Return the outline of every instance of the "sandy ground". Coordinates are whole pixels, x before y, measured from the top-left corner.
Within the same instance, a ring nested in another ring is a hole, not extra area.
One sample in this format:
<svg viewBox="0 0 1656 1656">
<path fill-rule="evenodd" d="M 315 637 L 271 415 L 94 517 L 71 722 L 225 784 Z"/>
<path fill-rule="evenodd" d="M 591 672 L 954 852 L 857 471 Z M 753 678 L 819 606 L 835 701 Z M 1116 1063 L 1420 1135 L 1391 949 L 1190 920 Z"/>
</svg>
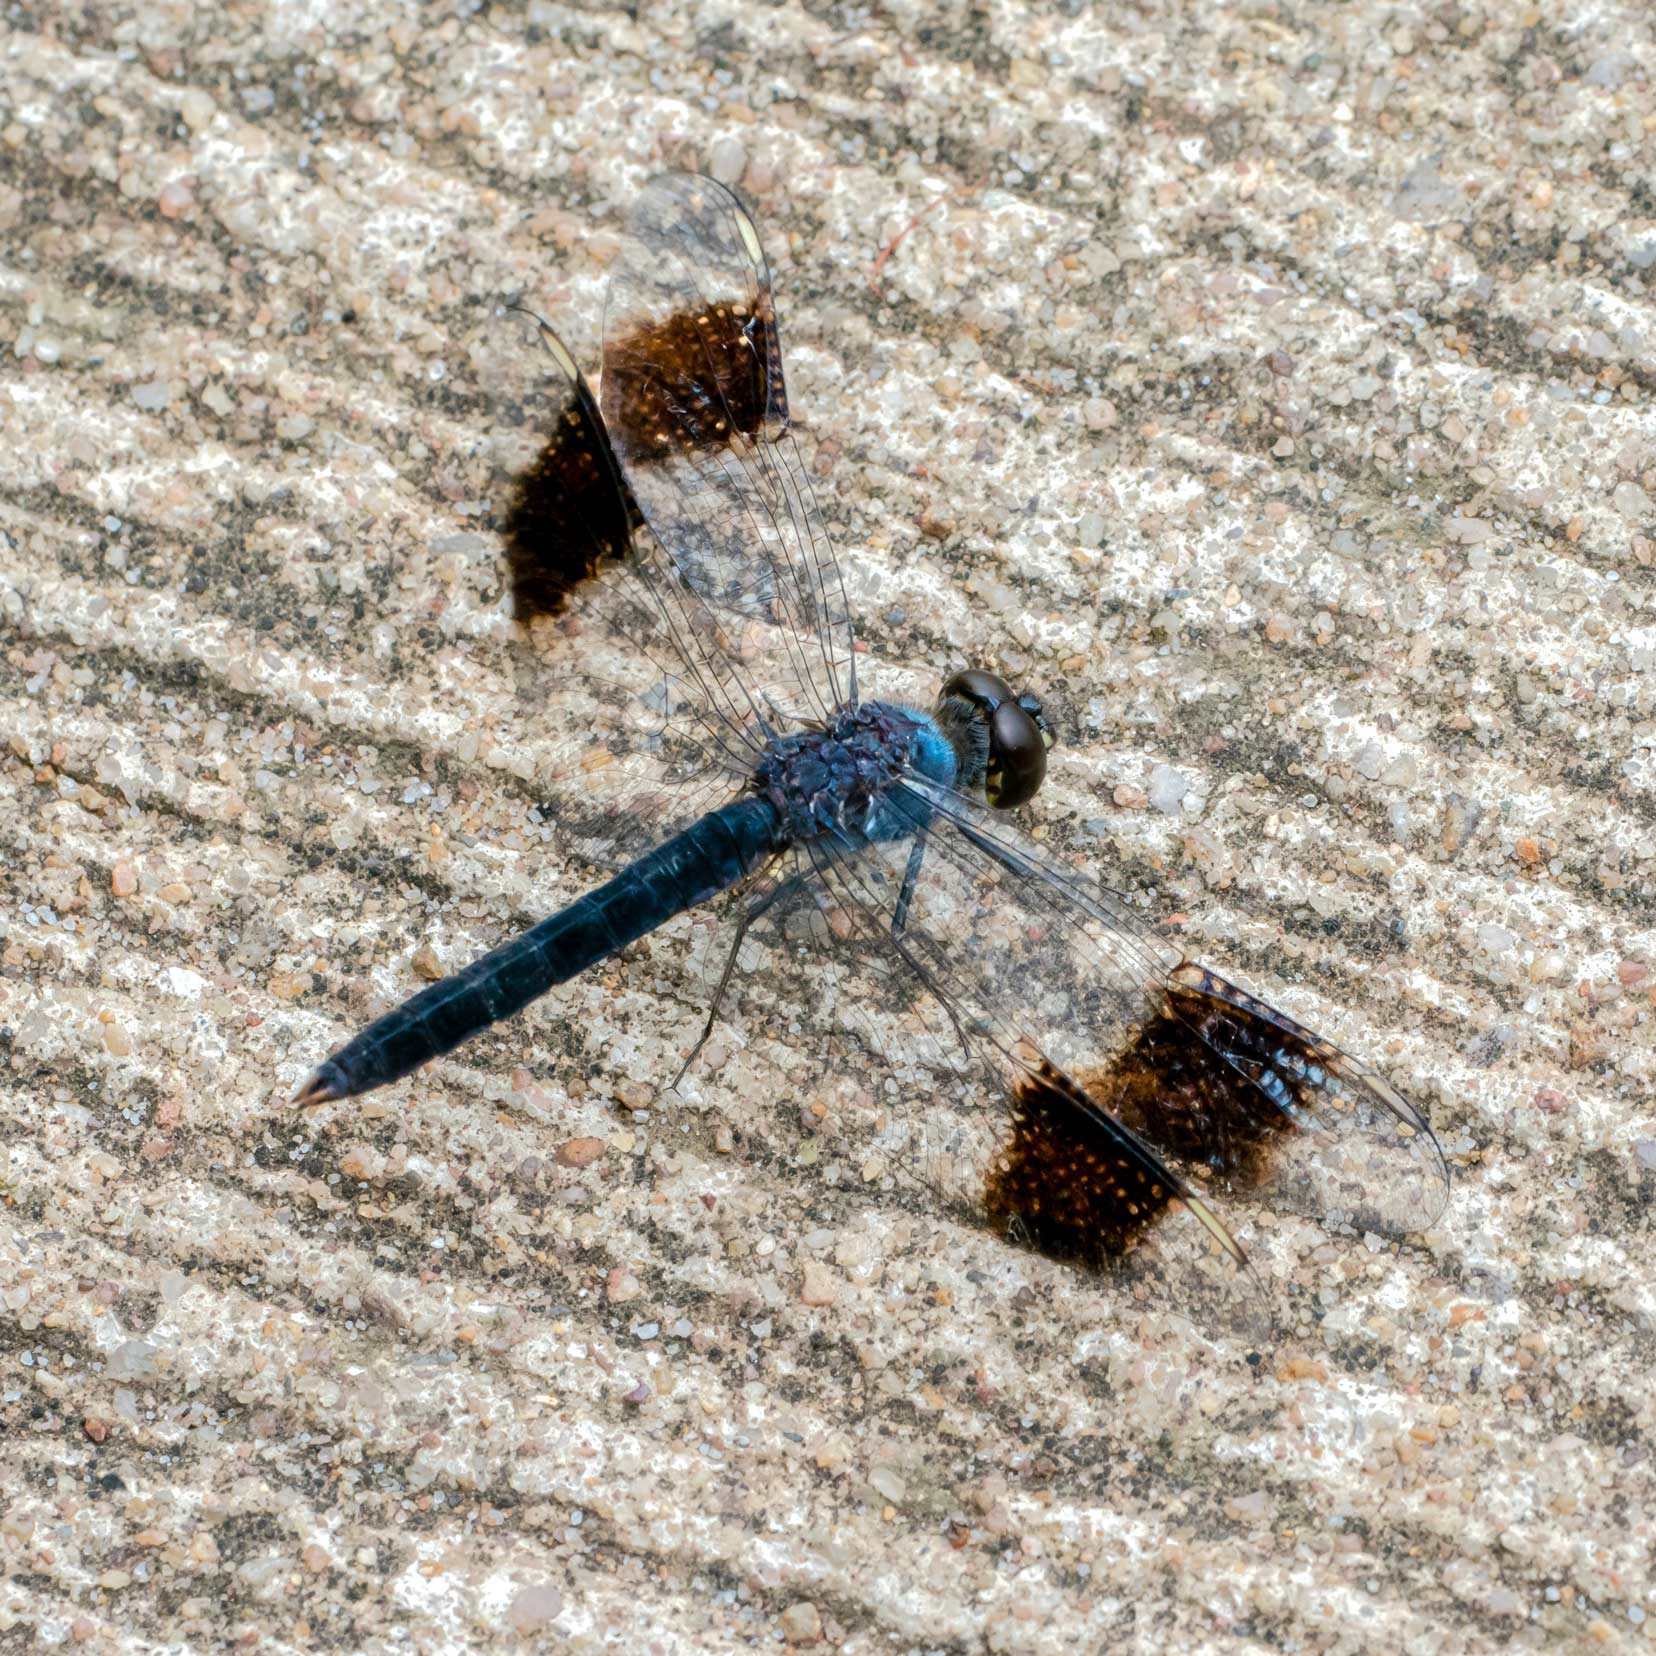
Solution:
<svg viewBox="0 0 1656 1656">
<path fill-rule="evenodd" d="M 1656 860 L 1656 46 L 1645 7 L 1498 4 L 770 5 L 413 9 L 373 4 L 11 8 L 0 57 L 0 1054 L 0 1649 L 199 1650 L 1491 1651 L 1643 1647 L 1652 1638 Z M 374 1099 L 297 1116 L 284 1103 L 311 1063 L 374 1012 L 587 884 L 537 807 L 554 693 L 580 648 L 513 632 L 485 505 L 467 490 L 477 394 L 459 339 L 494 295 L 531 288 L 590 361 L 618 214 L 649 171 L 688 162 L 740 183 L 769 236 L 797 405 L 852 566 L 870 654 L 925 685 L 972 658 L 1045 688 L 1065 741 L 1033 823 L 1144 900 L 1198 951 L 1382 1066 L 1438 1123 L 1457 1184 L 1440 1226 L 1401 1246 L 1230 1214 L 1274 1241 L 1271 1287 L 1294 1321 L 1254 1362 L 1229 1338 L 1158 1347 L 1113 1289 L 1019 1252 L 836 1157 L 822 1057 L 752 1010 L 749 972 L 687 1098 L 655 1099 L 707 1004 L 711 921 L 691 916 L 447 1062 Z"/>
</svg>

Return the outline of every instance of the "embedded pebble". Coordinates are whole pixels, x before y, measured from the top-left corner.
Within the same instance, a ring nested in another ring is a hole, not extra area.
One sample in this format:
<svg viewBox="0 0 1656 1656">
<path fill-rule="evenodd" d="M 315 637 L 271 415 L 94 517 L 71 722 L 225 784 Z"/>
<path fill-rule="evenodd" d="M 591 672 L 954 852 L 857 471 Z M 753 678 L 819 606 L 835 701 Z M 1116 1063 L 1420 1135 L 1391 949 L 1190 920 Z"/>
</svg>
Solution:
<svg viewBox="0 0 1656 1656">
<path fill-rule="evenodd" d="M 907 1487 L 904 1479 L 894 1468 L 887 1466 L 878 1466 L 870 1473 L 869 1482 L 878 1495 L 895 1505 L 900 1505 L 906 1497 Z"/>
<path fill-rule="evenodd" d="M 156 1372 L 157 1348 L 143 1341 L 128 1339 L 120 1343 L 111 1353 L 105 1365 L 105 1371 L 110 1379 L 143 1380 L 151 1378 Z"/>
<path fill-rule="evenodd" d="M 212 122 L 216 107 L 211 96 L 201 89 L 192 87 L 184 91 L 179 101 L 179 112 L 186 125 L 194 131 L 202 131 Z"/>
<path fill-rule="evenodd" d="M 1275 1514 L 1275 1503 L 1266 1491 L 1257 1490 L 1241 1496 L 1231 1498 L 1225 1502 L 1225 1511 L 1227 1516 L 1245 1525 L 1256 1526 L 1268 1524 Z"/>
<path fill-rule="evenodd" d="M 194 208 L 194 196 L 188 184 L 178 179 L 165 184 L 157 195 L 157 209 L 164 218 L 174 219 L 184 216 Z"/>
<path fill-rule="evenodd" d="M 815 1605 L 807 1601 L 799 1601 L 788 1606 L 782 1613 L 779 1620 L 784 1637 L 793 1644 L 804 1646 L 821 1642 L 823 1631 L 820 1613 Z"/>
<path fill-rule="evenodd" d="M 642 1295 L 643 1290 L 638 1278 L 624 1267 L 616 1267 L 608 1275 L 605 1286 L 605 1297 L 610 1304 L 625 1304 L 637 1299 Z"/>
<path fill-rule="evenodd" d="M 1190 787 L 1188 779 L 1179 771 L 1166 765 L 1157 765 L 1152 770 L 1146 795 L 1148 803 L 1157 811 L 1170 815 L 1178 814 Z"/>
<path fill-rule="evenodd" d="M 1454 857 L 1467 842 L 1475 830 L 1482 813 L 1480 807 L 1472 800 L 1452 794 L 1446 803 L 1440 834 L 1440 843 L 1446 856 Z"/>
<path fill-rule="evenodd" d="M 562 1166 L 580 1169 L 590 1166 L 604 1155 L 607 1148 L 606 1141 L 595 1137 L 581 1137 L 566 1141 L 557 1148 L 555 1160 Z"/>
<path fill-rule="evenodd" d="M 377 1176 L 381 1166 L 381 1157 L 369 1146 L 354 1146 L 340 1157 L 339 1170 L 345 1177 L 360 1181 L 369 1181 Z"/>
<path fill-rule="evenodd" d="M 825 1306 L 834 1304 L 837 1300 L 843 1285 L 840 1279 L 822 1262 L 808 1259 L 802 1267 L 802 1278 L 799 1296 L 801 1303 L 808 1306 Z"/>
<path fill-rule="evenodd" d="M 563 1612 L 563 1599 L 558 1590 L 548 1584 L 541 1583 L 522 1587 L 514 1594 L 507 1612 L 506 1621 L 513 1631 L 523 1636 L 541 1632 Z"/>
<path fill-rule="evenodd" d="M 134 386 L 131 393 L 133 402 L 144 412 L 159 412 L 165 410 L 173 399 L 173 388 L 165 381 L 148 381 Z"/>
<path fill-rule="evenodd" d="M 624 1081 L 615 1086 L 613 1094 L 617 1103 L 632 1112 L 648 1110 L 656 1100 L 657 1092 L 654 1088 L 636 1083 Z"/>
<path fill-rule="evenodd" d="M 707 170 L 713 178 L 726 185 L 735 185 L 741 180 L 747 161 L 747 151 L 740 141 L 732 137 L 723 137 L 714 142 L 709 153 Z"/>
</svg>

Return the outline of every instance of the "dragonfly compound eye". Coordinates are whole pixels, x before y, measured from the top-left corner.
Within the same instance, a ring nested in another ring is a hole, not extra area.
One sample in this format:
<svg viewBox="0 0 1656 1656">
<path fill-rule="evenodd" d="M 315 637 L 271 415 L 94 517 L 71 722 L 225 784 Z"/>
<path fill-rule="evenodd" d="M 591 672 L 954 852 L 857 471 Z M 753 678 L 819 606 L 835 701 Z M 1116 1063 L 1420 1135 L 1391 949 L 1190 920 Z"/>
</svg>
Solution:
<svg viewBox="0 0 1656 1656">
<path fill-rule="evenodd" d="M 989 717 L 989 753 L 983 788 L 988 803 L 996 809 L 1011 810 L 1029 801 L 1039 789 L 1046 775 L 1050 734 L 1037 706 L 1033 712 L 1019 700 L 1002 702 Z"/>
<path fill-rule="evenodd" d="M 1050 752 L 1057 742 L 1056 733 L 1046 718 L 1042 704 L 1032 692 L 1024 692 L 1017 697 L 1017 705 L 1030 715 L 1040 732 L 1046 750 Z"/>
<path fill-rule="evenodd" d="M 977 668 L 955 672 L 943 686 L 939 707 L 967 705 L 980 734 L 972 739 L 980 745 L 978 761 L 985 798 L 993 808 L 1008 810 L 1027 802 L 1039 789 L 1046 773 L 1047 754 L 1056 740 L 1038 698 L 1027 692 L 1015 696 L 1008 683 L 997 675 Z"/>
<path fill-rule="evenodd" d="M 966 669 L 954 673 L 943 686 L 941 693 L 942 698 L 958 697 L 978 707 L 986 714 L 992 714 L 1002 703 L 1014 700 L 1010 686 L 997 675 L 981 669 Z"/>
</svg>

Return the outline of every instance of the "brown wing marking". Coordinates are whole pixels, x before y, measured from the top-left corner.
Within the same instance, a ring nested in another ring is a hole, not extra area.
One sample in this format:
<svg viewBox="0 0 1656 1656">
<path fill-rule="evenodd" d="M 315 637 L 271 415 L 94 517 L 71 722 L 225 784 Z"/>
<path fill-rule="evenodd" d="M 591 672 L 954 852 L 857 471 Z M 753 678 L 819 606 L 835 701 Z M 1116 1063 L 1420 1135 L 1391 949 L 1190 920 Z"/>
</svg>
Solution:
<svg viewBox="0 0 1656 1656">
<path fill-rule="evenodd" d="M 1383 1079 L 1323 1038 L 1197 963 L 1185 962 L 1168 975 L 1162 1004 L 1118 1060 L 1081 1080 L 1107 1112 L 1181 1167 L 1230 1190 L 1274 1185 L 1280 1204 L 1324 1218 L 1338 1211 L 1344 1220 L 1397 1235 L 1432 1225 L 1447 1201 L 1450 1174 L 1427 1119 Z"/>
<path fill-rule="evenodd" d="M 1083 1084 L 1112 1116 L 1164 1153 L 1215 1174 L 1237 1189 L 1253 1188 L 1264 1178 L 1271 1141 L 1292 1127 L 1290 1119 L 1246 1073 L 1251 1065 L 1265 1071 L 1293 1036 L 1261 1015 L 1262 1008 L 1204 968 L 1185 966 L 1173 974 L 1160 1009 L 1144 1023 L 1136 1040 L 1108 1068 L 1086 1074 Z M 1180 975 L 1200 973 L 1199 981 Z"/>
<path fill-rule="evenodd" d="M 787 401 L 775 315 L 768 290 L 755 294 L 637 328 L 612 346 L 605 371 L 620 389 L 611 404 L 615 419 L 633 438 L 638 452 L 721 448 L 735 435 L 773 442 L 788 429 Z M 603 559 L 624 557 L 644 520 L 625 481 L 595 396 L 560 340 L 542 323 L 541 340 L 567 382 L 568 395 L 540 456 L 515 482 L 505 518 L 504 536 L 515 614 L 521 619 L 561 613 L 572 590 L 595 573 Z"/>
<path fill-rule="evenodd" d="M 567 383 L 568 394 L 539 457 L 515 481 L 502 527 L 515 615 L 522 620 L 561 613 L 572 590 L 594 574 L 603 560 L 624 557 L 643 518 L 624 482 L 593 393 L 561 342 L 543 323 L 540 338 Z"/>
<path fill-rule="evenodd" d="M 985 1182 L 984 1206 L 991 1223 L 1019 1234 L 1035 1249 L 1054 1258 L 1096 1268 L 1126 1255 L 1173 1202 L 1182 1202 L 1200 1220 L 1220 1249 L 1238 1265 L 1246 1264 L 1243 1252 L 1217 1217 L 1148 1148 L 1112 1118 L 1084 1088 L 1042 1056 L 1028 1061 L 1016 1086 L 1009 1135 L 992 1162 Z"/>
<path fill-rule="evenodd" d="M 665 457 L 675 449 L 712 451 L 726 446 L 734 433 L 754 441 L 776 441 L 787 431 L 787 401 L 774 308 L 767 291 L 720 302 L 696 313 L 679 312 L 660 322 L 640 326 L 607 345 L 605 362 L 606 392 L 613 420 L 631 438 L 641 461 L 657 450 Z"/>
</svg>

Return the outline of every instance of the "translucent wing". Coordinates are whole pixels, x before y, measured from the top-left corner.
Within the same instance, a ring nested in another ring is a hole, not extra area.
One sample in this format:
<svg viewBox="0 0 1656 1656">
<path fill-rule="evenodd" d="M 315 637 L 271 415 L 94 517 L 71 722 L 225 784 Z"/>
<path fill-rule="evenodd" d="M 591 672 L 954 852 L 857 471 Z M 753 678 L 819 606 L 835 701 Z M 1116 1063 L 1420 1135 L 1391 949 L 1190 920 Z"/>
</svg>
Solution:
<svg viewBox="0 0 1656 1656">
<path fill-rule="evenodd" d="M 669 173 L 651 180 L 633 208 L 606 293 L 601 405 L 622 474 L 674 572 L 741 640 L 755 664 L 768 718 L 782 730 L 824 717 L 855 698 L 853 631 L 841 576 L 791 427 L 769 271 L 752 219 L 733 194 L 706 177 Z"/>
<path fill-rule="evenodd" d="M 946 964 L 996 1021 L 1024 1031 L 1108 1114 L 1158 1151 L 1200 1189 L 1256 1193 L 1280 1208 L 1305 1213 L 1325 1224 L 1402 1235 L 1431 1226 L 1448 1200 L 1448 1170 L 1426 1118 L 1381 1077 L 1334 1045 L 1154 936 L 1119 897 L 1049 857 L 1013 824 L 949 790 L 913 777 L 900 790 L 901 807 L 928 828 L 924 864 L 909 906 L 910 948 Z"/>
<path fill-rule="evenodd" d="M 946 939 L 928 927 L 894 936 L 891 919 L 906 857 L 819 842 L 797 851 L 816 913 L 797 915 L 765 963 L 758 992 L 778 1023 L 850 1034 L 875 1063 L 837 1059 L 823 1076 L 825 1153 L 842 1155 L 860 1181 L 888 1187 L 898 1203 L 905 1187 L 924 1193 L 930 1204 L 1084 1271 L 1108 1271 L 1128 1303 L 1204 1327 L 1257 1335 L 1264 1326 L 1263 1297 L 1242 1250 L 1204 1200 L 1153 1149 L 1111 1119 L 1059 1065 L 992 1003 L 973 959 L 951 955 Z"/>
<path fill-rule="evenodd" d="M 524 650 L 518 695 L 535 709 L 523 739 L 551 812 L 575 850 L 602 866 L 620 866 L 738 792 L 763 742 L 757 700 L 741 661 L 740 643 L 666 561 L 628 493 L 593 394 L 555 333 L 526 311 L 496 307 L 470 342 L 471 360 L 490 407 L 488 429 L 471 456 L 472 484 L 491 505 L 504 543 L 515 613 L 532 622 L 546 650 Z"/>
<path fill-rule="evenodd" d="M 1343 1052 L 1158 940 L 1120 898 L 1054 861 L 1006 821 L 952 792 L 914 778 L 896 797 L 925 839 L 913 884 L 911 844 L 810 846 L 799 851 L 816 910 L 808 924 L 797 914 L 765 967 L 756 993 L 774 1006 L 773 1018 L 849 1029 L 885 1062 L 889 1082 L 861 1105 L 863 1137 L 901 1173 L 1008 1237 L 1086 1268 L 1121 1267 L 1137 1300 L 1256 1332 L 1270 1314 L 1227 1223 L 1259 1200 L 1327 1222 L 1399 1233 L 1430 1225 L 1447 1199 L 1447 1170 L 1426 1121 L 1386 1083 Z M 1215 1206 L 1226 1193 L 1245 1198 L 1234 1210 Z"/>
</svg>

